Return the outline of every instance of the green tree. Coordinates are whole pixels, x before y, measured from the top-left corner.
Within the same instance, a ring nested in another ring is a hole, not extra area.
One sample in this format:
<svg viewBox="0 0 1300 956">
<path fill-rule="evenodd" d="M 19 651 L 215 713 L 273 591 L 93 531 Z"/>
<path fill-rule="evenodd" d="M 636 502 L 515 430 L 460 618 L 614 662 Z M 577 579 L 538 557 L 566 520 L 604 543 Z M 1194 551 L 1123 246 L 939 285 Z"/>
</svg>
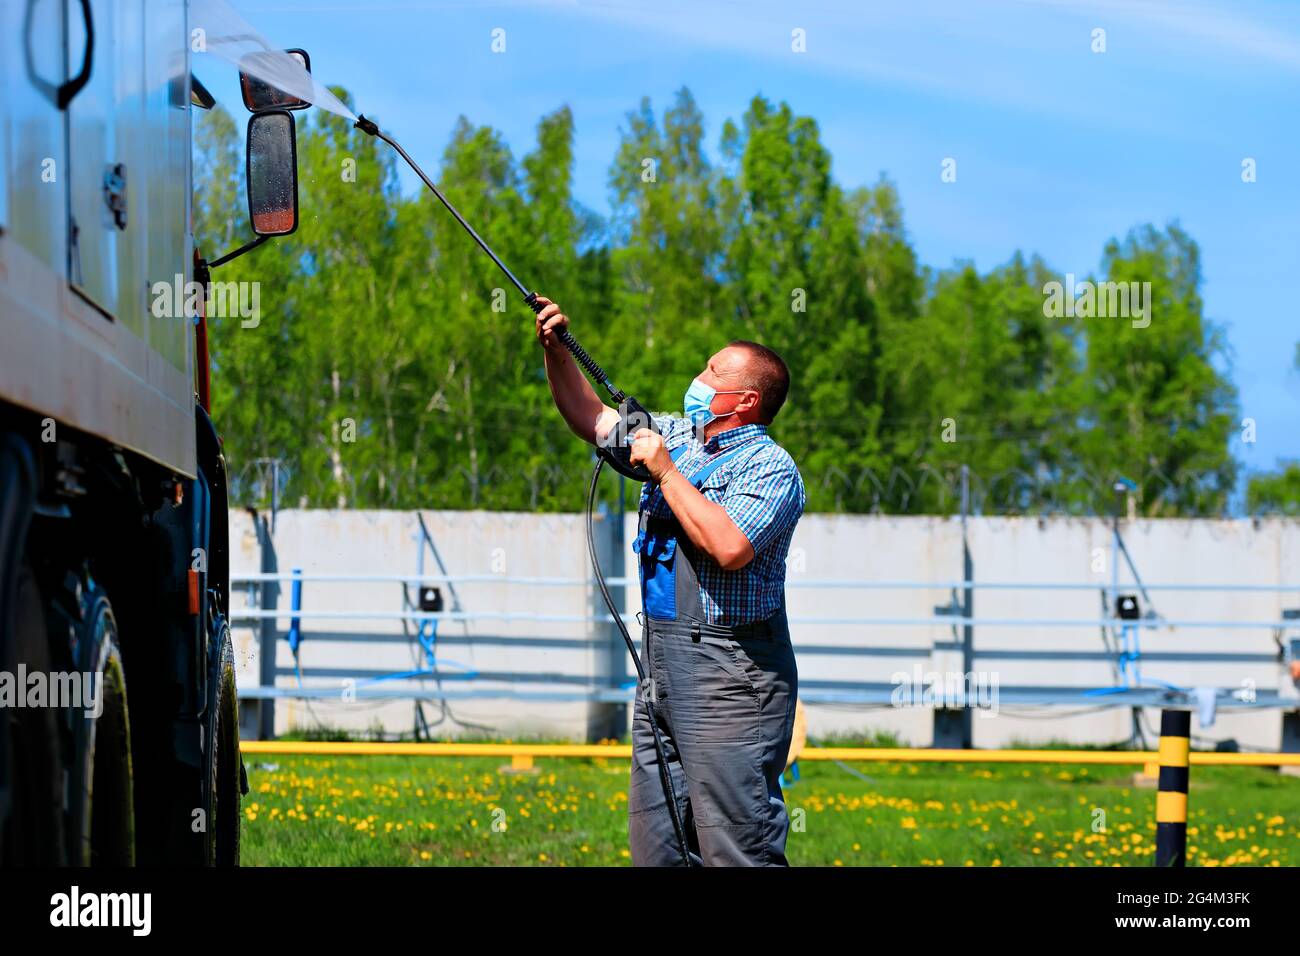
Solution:
<svg viewBox="0 0 1300 956">
<path fill-rule="evenodd" d="M 608 178 L 613 215 L 609 227 L 611 284 L 609 308 L 583 317 L 580 338 L 598 343 L 603 363 L 625 390 L 632 391 L 650 409 L 680 413 L 682 396 L 689 381 L 701 370 L 704 358 L 735 335 L 729 319 L 718 272 L 722 249 L 717 204 L 717 176 L 705 157 L 702 116 L 689 92 L 681 89 L 659 122 L 647 98 L 628 115 Z"/>
<path fill-rule="evenodd" d="M 1247 486 L 1247 509 L 1252 515 L 1264 512 L 1277 512 L 1294 515 L 1300 512 L 1300 464 L 1292 463 L 1282 470 L 1277 472 L 1252 476 Z"/>
<path fill-rule="evenodd" d="M 1279 512 L 1289 514 L 1300 514 L 1300 463 L 1293 462 L 1277 472 L 1255 475 L 1250 478 L 1247 487 L 1247 510 L 1254 515 L 1263 512 Z M 1294 370 L 1300 374 L 1300 343 L 1297 343 L 1293 364 Z"/>
<path fill-rule="evenodd" d="M 739 127 L 729 122 L 723 127 L 722 152 L 731 162 L 730 174 L 721 185 L 727 249 L 724 267 L 737 337 L 755 339 L 778 350 L 792 369 L 792 385 L 786 409 L 776 424 L 777 434 L 803 468 L 810 509 L 863 510 L 875 501 L 872 483 L 862 479 L 886 464 L 880 436 L 880 341 L 875 303 L 868 289 L 868 261 L 861 239 L 861 203 L 853 203 L 830 178 L 831 159 L 812 118 L 796 116 L 786 103 L 776 106 L 756 96 Z"/>
<path fill-rule="evenodd" d="M 1041 497 L 1040 485 L 1068 461 L 1068 446 L 1062 437 L 1072 428 L 1070 401 L 1077 366 L 1072 329 L 1044 316 L 1042 286 L 1055 277 L 1039 259 L 1027 262 L 1018 252 L 1009 263 L 982 277 L 971 263 L 932 274 L 921 313 L 890 337 L 887 366 L 899 416 L 888 423 L 899 472 L 891 504 L 897 509 L 916 512 L 953 511 L 958 505 L 958 466 L 969 465 L 977 498 L 993 508 L 1019 508 Z"/>
<path fill-rule="evenodd" d="M 1149 324 L 1141 328 L 1141 321 L 1114 317 L 1085 319 L 1086 355 L 1086 388 L 1074 441 L 1083 470 L 1107 481 L 1120 473 L 1137 482 L 1142 510 L 1149 515 L 1216 512 L 1226 508 L 1239 469 L 1227 447 L 1236 417 L 1236 390 L 1225 375 L 1226 347 L 1222 331 L 1203 315 L 1199 247 L 1176 223 L 1162 231 L 1148 225 L 1130 232 L 1123 242 L 1111 240 L 1105 248 L 1102 269 L 1108 281 L 1150 283 Z"/>
</svg>

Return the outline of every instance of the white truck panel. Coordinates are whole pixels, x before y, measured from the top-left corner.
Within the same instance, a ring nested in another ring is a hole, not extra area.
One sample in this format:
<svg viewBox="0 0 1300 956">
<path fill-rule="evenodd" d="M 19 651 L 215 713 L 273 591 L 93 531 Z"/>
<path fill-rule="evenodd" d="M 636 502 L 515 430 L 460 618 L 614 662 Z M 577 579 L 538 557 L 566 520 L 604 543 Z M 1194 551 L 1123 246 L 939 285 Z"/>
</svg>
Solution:
<svg viewBox="0 0 1300 956">
<path fill-rule="evenodd" d="M 131 450 L 191 477 L 195 472 L 193 326 L 187 315 L 152 315 L 153 283 L 192 280 L 192 243 L 189 233 L 190 174 L 189 49 L 185 0 L 93 0 L 95 47 L 90 81 L 64 112 L 58 109 L 54 92 L 80 65 L 86 37 L 79 4 L 55 0 L 5 0 L 0 5 L 0 399 Z M 104 200 L 105 171 L 119 163 L 125 168 L 126 225 L 115 221 Z"/>
</svg>

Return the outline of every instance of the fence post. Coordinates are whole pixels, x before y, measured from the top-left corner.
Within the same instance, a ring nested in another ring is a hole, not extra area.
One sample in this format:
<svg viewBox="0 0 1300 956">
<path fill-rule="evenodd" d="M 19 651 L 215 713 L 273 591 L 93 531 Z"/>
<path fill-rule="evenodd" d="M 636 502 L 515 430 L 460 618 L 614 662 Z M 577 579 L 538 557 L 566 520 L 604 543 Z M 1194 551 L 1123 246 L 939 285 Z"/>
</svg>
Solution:
<svg viewBox="0 0 1300 956">
<path fill-rule="evenodd" d="M 1191 712 L 1187 710 L 1163 710 L 1161 716 L 1161 733 L 1159 745 L 1159 776 L 1156 809 L 1156 867 L 1185 867 Z"/>
<path fill-rule="evenodd" d="M 273 687 L 276 683 L 276 666 L 278 635 L 276 618 L 263 618 L 260 623 L 259 660 L 260 670 L 260 682 L 263 687 Z M 264 515 L 257 515 L 255 519 L 257 527 L 261 556 L 261 572 L 266 573 L 278 573 L 278 563 L 272 530 Z M 263 698 L 258 701 L 258 739 L 269 740 L 275 738 L 275 698 Z M 277 581 L 262 581 L 259 586 L 259 608 L 273 611 L 277 606 L 280 587 Z"/>
<path fill-rule="evenodd" d="M 594 578 L 594 572 L 588 570 L 591 579 L 589 613 L 593 621 L 589 631 L 593 644 L 593 689 L 618 690 L 627 680 L 627 648 L 614 621 L 606 622 L 609 612 Z M 621 510 L 616 512 L 602 505 L 594 517 L 594 535 L 597 555 L 606 578 L 621 578 L 626 574 L 625 546 L 623 530 L 624 516 Z M 628 732 L 626 703 L 593 702 L 588 705 L 587 742 L 597 742 L 604 739 L 621 739 Z M 625 586 L 610 584 L 609 589 L 616 606 L 622 609 L 625 601 Z"/>
<path fill-rule="evenodd" d="M 1283 711 L 1282 730 L 1280 751 L 1284 753 L 1300 753 L 1300 710 Z"/>
<path fill-rule="evenodd" d="M 969 466 L 963 463 L 961 471 L 961 520 L 963 563 L 963 576 L 962 615 L 966 620 L 962 630 L 963 704 L 961 712 L 961 745 L 965 750 L 973 747 L 973 709 L 970 698 L 976 679 L 974 671 L 974 631 L 970 621 L 974 615 L 973 562 L 969 544 L 968 518 L 970 510 L 969 479 Z"/>
</svg>

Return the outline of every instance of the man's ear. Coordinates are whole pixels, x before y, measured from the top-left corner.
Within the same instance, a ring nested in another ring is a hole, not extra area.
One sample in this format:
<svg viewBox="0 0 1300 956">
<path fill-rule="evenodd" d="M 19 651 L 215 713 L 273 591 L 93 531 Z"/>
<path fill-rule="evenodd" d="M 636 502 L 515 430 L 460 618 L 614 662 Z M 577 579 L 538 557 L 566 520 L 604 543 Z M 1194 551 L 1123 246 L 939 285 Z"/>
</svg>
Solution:
<svg viewBox="0 0 1300 956">
<path fill-rule="evenodd" d="M 740 406 L 744 406 L 745 411 L 758 409 L 762 401 L 761 393 L 751 389 L 745 392 L 739 404 Z"/>
</svg>

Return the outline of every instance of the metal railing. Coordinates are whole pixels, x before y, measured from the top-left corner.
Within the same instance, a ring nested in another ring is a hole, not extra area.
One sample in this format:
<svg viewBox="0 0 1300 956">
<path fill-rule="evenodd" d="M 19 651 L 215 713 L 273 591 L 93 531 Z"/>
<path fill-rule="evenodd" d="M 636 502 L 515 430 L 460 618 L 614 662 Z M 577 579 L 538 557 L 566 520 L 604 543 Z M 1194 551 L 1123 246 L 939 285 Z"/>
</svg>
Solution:
<svg viewBox="0 0 1300 956">
<path fill-rule="evenodd" d="M 312 634 L 301 635 L 301 621 L 369 621 L 425 624 L 490 622 L 581 625 L 587 635 L 603 626 L 612 632 L 612 618 L 592 605 L 583 613 L 549 613 L 498 609 L 426 611 L 413 606 L 408 589 L 434 585 L 501 585 L 532 588 L 592 588 L 589 578 L 497 575 L 250 572 L 232 576 L 232 586 L 249 594 L 249 607 L 231 610 L 232 623 L 273 625 L 289 620 L 291 632 L 310 644 Z M 1280 648 L 1282 634 L 1300 631 L 1300 616 L 1253 620 L 1144 617 L 986 616 L 962 614 L 956 595 L 981 591 L 1094 592 L 1103 597 L 1103 606 L 1116 608 L 1117 583 L 930 581 L 864 581 L 794 577 L 787 581 L 788 590 L 935 591 L 952 595 L 952 603 L 933 614 L 906 616 L 790 616 L 791 627 L 940 627 L 953 629 L 953 639 L 925 647 L 884 647 L 878 644 L 809 646 L 796 640 L 799 655 L 834 654 L 926 659 L 936 650 L 960 650 L 957 628 L 972 632 L 975 627 L 1058 629 L 1096 628 L 1116 636 L 1143 630 L 1269 630 Z M 492 697 L 537 701 L 629 702 L 633 696 L 632 681 L 620 680 L 611 685 L 532 690 L 513 685 L 530 680 L 526 672 L 477 674 L 485 687 L 428 686 L 429 673 L 407 679 L 419 686 L 374 686 L 386 675 L 358 668 L 350 683 L 345 669 L 297 668 L 297 686 L 241 687 L 240 696 L 252 699 L 292 698 L 325 700 L 339 698 L 341 679 L 354 699 L 464 699 Z M 1056 652 L 1071 658 L 1118 662 L 1125 679 L 1112 687 L 1000 687 L 1000 700 L 1008 704 L 1082 704 L 1106 706 L 1192 706 L 1187 690 L 1170 686 L 1129 686 L 1125 657 L 1187 663 L 1225 661 L 1260 664 L 1282 661 L 1283 653 L 1161 651 L 1153 654 L 1121 649 L 1119 640 L 1093 651 Z M 296 600 L 290 607 L 266 607 L 266 589 L 289 583 L 298 596 L 301 584 L 396 584 L 402 588 L 402 608 L 311 608 Z M 801 697 L 806 703 L 887 704 L 894 700 L 894 686 L 883 681 L 801 681 Z M 1300 595 L 1300 585 L 1145 583 L 1131 587 L 1147 592 L 1207 592 Z M 1218 689 L 1219 707 L 1295 707 L 1296 703 L 1268 689 L 1242 695 L 1232 688 Z M 973 646 L 970 660 L 1035 660 L 1054 652 L 981 649 Z M 525 646 L 558 639 L 464 634 L 442 639 L 461 644 L 490 639 Z M 410 641 L 409 635 L 356 634 L 357 641 Z M 636 586 L 637 578 L 611 577 L 610 586 Z M 307 686 L 306 680 L 331 679 L 328 685 Z M 592 684 L 579 675 L 566 683 Z M 637 615 L 624 614 L 624 620 L 634 624 Z M 443 674 L 466 684 L 461 674 Z"/>
</svg>

